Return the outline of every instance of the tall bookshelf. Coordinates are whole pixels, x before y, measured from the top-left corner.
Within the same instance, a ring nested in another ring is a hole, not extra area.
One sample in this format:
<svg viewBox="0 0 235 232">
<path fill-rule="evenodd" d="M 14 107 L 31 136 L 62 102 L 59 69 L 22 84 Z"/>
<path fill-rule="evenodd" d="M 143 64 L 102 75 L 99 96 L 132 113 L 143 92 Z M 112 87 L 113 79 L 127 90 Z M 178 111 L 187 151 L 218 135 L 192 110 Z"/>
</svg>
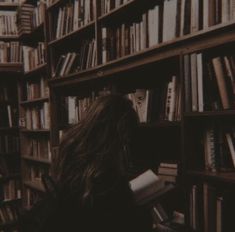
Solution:
<svg viewBox="0 0 235 232">
<path fill-rule="evenodd" d="M 50 68 L 51 105 L 52 129 L 52 151 L 56 153 L 60 138 L 60 132 L 79 120 L 91 102 L 100 95 L 113 92 L 127 95 L 132 100 L 139 96 L 149 104 L 145 109 L 147 116 L 143 115 L 138 138 L 139 143 L 136 155 L 139 160 L 140 169 L 151 168 L 156 171 L 159 164 L 163 162 L 169 163 L 173 161 L 178 164 L 178 174 L 175 191 L 179 194 L 167 198 L 168 203 L 161 203 L 172 216 L 172 210 L 184 214 L 187 231 L 195 231 L 202 232 L 217 231 L 227 232 L 232 226 L 231 209 L 235 202 L 233 198 L 235 174 L 234 163 L 234 130 L 232 126 L 234 122 L 234 78 L 235 72 L 233 48 L 235 40 L 234 23 L 234 2 L 226 0 L 197 0 L 193 1 L 181 0 L 162 0 L 140 1 L 136 0 L 122 1 L 107 0 L 89 1 L 72 1 L 68 3 L 62 0 L 51 2 L 47 9 L 48 21 L 48 49 Z"/>
<path fill-rule="evenodd" d="M 41 181 L 41 176 L 49 172 L 50 162 L 50 132 L 49 97 L 48 78 L 47 63 L 46 40 L 46 21 L 45 12 L 46 6 L 44 1 L 25 1 L 18 10 L 18 25 L 20 32 L 20 38 L 23 47 L 24 73 L 19 85 L 20 130 L 22 178 L 23 186 L 23 208 L 27 210 L 39 199 L 41 198 L 44 192 L 44 188 Z M 26 21 L 22 19 L 27 18 Z"/>
<path fill-rule="evenodd" d="M 19 147 L 18 105 L 17 84 L 22 72 L 22 50 L 19 41 L 17 29 L 15 22 L 16 16 L 16 10 L 19 5 L 18 1 L 4 1 L 0 3 L 0 13 L 1 17 L 0 24 L 1 28 L 0 33 L 0 73 L 1 77 L 0 84 L 0 129 L 0 202 L 0 231 L 16 231 L 17 221 L 21 207 L 21 192 L 20 169 L 20 145 Z"/>
</svg>

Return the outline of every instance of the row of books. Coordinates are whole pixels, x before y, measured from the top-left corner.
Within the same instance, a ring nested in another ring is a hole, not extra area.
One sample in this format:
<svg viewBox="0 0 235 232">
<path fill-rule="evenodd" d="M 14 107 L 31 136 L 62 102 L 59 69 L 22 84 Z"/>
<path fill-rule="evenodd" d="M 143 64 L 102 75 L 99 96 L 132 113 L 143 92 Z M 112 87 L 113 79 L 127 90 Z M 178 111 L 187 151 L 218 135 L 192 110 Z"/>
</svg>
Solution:
<svg viewBox="0 0 235 232">
<path fill-rule="evenodd" d="M 5 134 L 7 135 L 0 135 L 0 153 L 14 153 L 19 151 L 19 138 L 18 136 L 9 134 L 10 135 Z"/>
<path fill-rule="evenodd" d="M 202 2 L 201 0 L 164 0 L 162 5 L 157 5 L 153 8 L 142 14 L 141 18 L 137 22 L 136 20 L 127 24 L 122 24 L 116 27 L 106 27 L 102 28 L 103 52 L 102 62 L 105 63 L 111 60 L 140 51 L 158 44 L 164 42 L 172 40 L 180 36 L 198 31 L 199 30 L 208 28 L 208 27 L 222 22 L 226 22 L 234 19 L 233 8 L 233 1 L 225 0 L 222 5 L 222 0 L 206 0 Z M 113 7 L 114 2 L 107 0 L 105 5 L 107 9 L 111 4 Z"/>
<path fill-rule="evenodd" d="M 137 113 L 141 122 L 148 122 L 154 120 L 165 121 L 179 121 L 181 118 L 181 85 L 177 81 L 176 76 L 172 76 L 171 80 L 165 85 L 163 89 L 153 89 L 149 90 L 143 89 L 137 89 L 134 93 L 130 93 L 126 96 L 133 102 L 133 106 Z"/>
<path fill-rule="evenodd" d="M 17 27 L 15 21 L 16 23 L 16 12 L 14 11 L 0 11 L 0 26 L 1 24 L 0 31 L 0 36 L 7 36 L 18 35 L 18 32 Z"/>
<path fill-rule="evenodd" d="M 234 109 L 235 97 L 235 64 L 234 57 L 229 55 L 228 56 L 214 57 L 210 59 L 204 58 L 203 54 L 199 53 L 192 53 L 184 56 L 184 65 L 185 99 L 185 108 L 186 112 L 194 111 L 195 112 L 202 112 L 206 110 L 219 110 Z"/>
<path fill-rule="evenodd" d="M 119 7 L 124 4 L 125 4 L 129 1 L 131 0 L 101 0 L 101 15 L 103 15 L 107 13 L 108 13 L 114 9 Z"/>
<path fill-rule="evenodd" d="M 32 27 L 33 29 L 38 27 L 39 26 L 43 23 L 45 22 L 45 15 L 46 9 L 46 5 L 44 1 L 39 1 L 41 0 L 37 1 L 37 5 L 38 6 L 34 7 L 32 18 Z"/>
<path fill-rule="evenodd" d="M 97 65 L 97 52 L 94 38 L 92 41 L 84 41 L 82 44 L 79 52 L 70 52 L 64 55 L 61 55 L 58 60 L 53 74 L 53 77 L 62 77 L 67 75 L 71 73 L 75 73 L 79 71 L 91 68 Z"/>
<path fill-rule="evenodd" d="M 48 83 L 46 78 L 42 76 L 39 80 L 32 82 L 26 81 L 26 82 L 23 87 L 24 88 L 23 90 L 22 99 L 25 100 L 32 100 L 34 99 L 48 97 L 49 95 L 49 90 Z"/>
<path fill-rule="evenodd" d="M 39 42 L 36 48 L 25 46 L 23 46 L 23 51 L 24 67 L 24 71 L 27 72 L 32 70 L 36 68 L 41 65 L 45 64 L 46 62 L 45 44 L 44 42 Z"/>
<path fill-rule="evenodd" d="M 21 197 L 21 188 L 20 181 L 16 179 L 14 181 L 13 179 L 3 184 L 3 200 L 7 201 L 8 200 L 20 199 Z"/>
<path fill-rule="evenodd" d="M 45 102 L 37 106 L 34 106 L 30 108 L 26 108 L 25 111 L 20 120 L 20 126 L 27 129 L 31 130 L 44 129 L 49 129 L 50 127 L 50 122 L 49 103 L 47 102 Z"/>
<path fill-rule="evenodd" d="M 47 137 L 41 136 L 42 137 L 33 138 L 29 138 L 27 141 L 27 146 L 26 148 L 21 151 L 23 151 L 23 155 L 30 156 L 34 158 L 37 158 L 46 160 L 50 161 L 51 160 L 51 156 L 50 141 Z"/>
<path fill-rule="evenodd" d="M 20 213 L 18 209 L 19 208 L 12 204 L 6 204 L 1 207 L 0 208 L 0 224 L 4 224 L 12 222 L 17 221 L 17 220 L 19 217 Z"/>
<path fill-rule="evenodd" d="M 17 20 L 16 22 L 18 30 L 19 36 L 25 35 L 26 34 L 30 34 L 32 31 L 33 27 L 33 23 L 32 23 L 34 7 L 32 4 L 28 4 L 24 3 L 18 8 L 17 13 Z"/>
<path fill-rule="evenodd" d="M 140 51 L 153 46 L 160 42 L 159 26 L 157 23 L 159 19 L 159 9 L 157 5 L 154 9 L 150 9 L 147 13 L 143 14 L 139 21 L 135 21 L 131 23 L 122 24 L 118 26 L 114 27 L 102 27 L 102 62 L 105 63 L 112 60 Z"/>
<path fill-rule="evenodd" d="M 55 30 L 54 34 L 51 35 L 51 39 L 57 39 L 73 31 L 74 31 L 83 26 L 94 20 L 95 10 L 95 1 L 93 0 L 73 0 L 73 1 L 66 5 L 62 7 L 60 7 L 57 15 L 55 15 L 54 22 L 55 22 L 54 26 Z"/>
<path fill-rule="evenodd" d="M 233 209 L 235 205 L 233 194 L 225 191 L 221 192 L 217 191 L 215 186 L 209 184 L 205 182 L 204 185 L 198 184 L 193 185 L 190 192 L 190 223 L 191 227 L 197 231 L 202 231 L 209 232 L 213 231 L 217 232 L 226 231 L 230 231 L 234 223 L 233 222 L 234 220 L 232 216 L 231 209 Z M 198 207 L 202 205 L 204 207 Z"/>
<path fill-rule="evenodd" d="M 0 107 L 0 127 L 16 127 L 18 125 L 18 121 L 17 119 L 18 115 L 18 111 L 16 106 L 7 104 L 9 105 L 4 105 Z"/>
<path fill-rule="evenodd" d="M 221 171 L 225 171 L 229 170 L 231 171 L 235 170 L 235 132 L 234 128 L 228 128 L 230 129 L 215 127 L 212 126 L 205 130 L 202 141 L 203 141 L 204 160 L 204 164 L 205 170 L 212 171 L 212 172 Z"/>
<path fill-rule="evenodd" d="M 88 109 L 89 109 L 90 106 L 98 97 L 110 94 L 110 90 L 108 88 L 104 88 L 104 89 L 97 92 L 95 92 L 93 91 L 90 96 L 86 97 L 80 99 L 80 98 L 74 96 L 70 96 L 65 99 L 65 107 L 67 112 L 68 118 L 67 124 L 75 124 L 77 123 L 85 117 Z"/>
<path fill-rule="evenodd" d="M 19 42 L 6 42 L 0 41 L 0 63 L 5 63 L 9 62 L 13 63 L 18 62 L 18 63 L 22 62 L 22 46 L 20 46 Z"/>
</svg>

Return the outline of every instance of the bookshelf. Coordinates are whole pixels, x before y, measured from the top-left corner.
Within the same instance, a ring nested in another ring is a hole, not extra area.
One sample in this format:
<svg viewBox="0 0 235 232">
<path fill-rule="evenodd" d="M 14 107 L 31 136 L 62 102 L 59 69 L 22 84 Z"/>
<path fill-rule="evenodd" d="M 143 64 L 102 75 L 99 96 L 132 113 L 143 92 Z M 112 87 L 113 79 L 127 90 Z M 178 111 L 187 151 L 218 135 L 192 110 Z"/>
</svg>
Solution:
<svg viewBox="0 0 235 232">
<path fill-rule="evenodd" d="M 53 130 L 51 135 L 53 152 L 57 151 L 61 132 L 80 119 L 93 100 L 100 95 L 112 92 L 126 95 L 135 102 L 136 95 L 142 95 L 148 113 L 142 118 L 137 143 L 142 145 L 135 152 L 142 170 L 149 166 L 156 172 L 159 164 L 175 161 L 178 165 L 178 174 L 176 179 L 177 193 L 173 198 L 169 197 L 163 204 L 168 212 L 176 211 L 184 214 L 186 231 L 202 232 L 217 231 L 225 232 L 232 228 L 231 209 L 230 205 L 234 205 L 233 199 L 235 174 L 233 159 L 235 154 L 234 149 L 234 82 L 235 75 L 234 56 L 233 52 L 235 39 L 234 24 L 233 1 L 211 0 L 202 1 L 152 0 L 147 2 L 135 0 L 123 1 L 108 0 L 88 1 L 73 1 L 69 4 L 63 0 L 51 2 L 47 9 L 48 23 L 48 55 L 50 66 L 50 89 L 52 126 Z M 168 95 L 169 88 L 174 94 Z M 82 10 L 76 11 L 78 4 Z M 197 208 L 201 203 L 202 209 Z M 143 161 L 143 153 L 146 157 Z"/>
<path fill-rule="evenodd" d="M 75 15 L 77 14 L 72 6 L 63 1 L 58 1 L 47 9 L 49 33 L 48 38 L 48 49 L 50 68 L 50 89 L 52 128 L 51 140 L 52 150 L 52 160 L 58 148 L 61 134 L 72 124 L 77 123 L 84 115 L 91 102 L 98 97 L 112 92 L 126 95 L 135 102 L 139 95 L 143 97 L 149 114 L 143 116 L 136 101 L 135 105 L 141 119 L 141 123 L 138 135 L 136 135 L 136 144 L 140 145 L 135 149 L 137 164 L 139 172 L 151 167 L 157 173 L 158 166 L 162 161 L 179 163 L 181 159 L 181 110 L 182 82 L 180 64 L 181 49 L 172 52 L 170 48 L 175 47 L 174 43 L 168 43 L 156 45 L 150 48 L 146 46 L 141 50 L 103 62 L 104 47 L 103 43 L 106 38 L 102 38 L 102 28 L 111 26 L 110 22 L 114 23 L 117 28 L 125 22 L 130 23 L 135 21 L 137 17 L 150 7 L 154 6 L 154 1 L 147 3 L 147 7 L 140 1 L 127 1 L 105 15 L 101 15 L 101 1 L 88 1 L 92 4 L 81 1 L 73 1 L 77 4 L 88 4 L 84 13 L 79 18 L 80 26 L 68 25 L 67 28 L 59 29 L 62 22 L 63 12 L 71 6 Z M 169 193 L 170 198 L 160 200 L 172 220 L 174 211 L 184 212 L 183 195 L 183 190 L 180 184 L 181 180 L 180 175 L 170 180 L 177 186 L 176 190 Z M 174 89 L 174 98 L 167 103 L 167 93 L 170 88 Z M 141 12 L 132 15 L 132 8 L 144 6 Z M 91 5 L 93 9 L 94 16 L 91 18 Z M 157 108 L 147 106 L 151 102 Z M 177 197 L 177 201 L 171 200 L 173 195 Z M 161 144 L 157 149 L 156 140 Z M 67 27 L 65 18 L 63 27 Z M 162 74 L 157 76 L 156 70 Z M 156 157 L 160 152 L 162 157 Z M 172 146 L 166 146 L 167 142 Z M 77 58 L 78 54 L 83 57 Z"/>
<path fill-rule="evenodd" d="M 20 127 L 21 157 L 21 162 L 22 166 L 21 170 L 23 190 L 23 208 L 28 211 L 36 201 L 42 197 L 44 190 L 42 186 L 41 177 L 42 173 L 48 173 L 51 161 L 50 142 L 50 116 L 49 107 L 50 101 L 49 97 L 47 56 L 46 25 L 46 18 L 45 14 L 46 6 L 44 1 L 25 1 L 20 7 L 18 11 L 18 26 L 20 33 L 19 37 L 23 46 L 24 72 L 18 86 L 19 90 L 19 101 L 20 117 L 19 115 Z"/>
<path fill-rule="evenodd" d="M 20 157 L 19 134 L 18 116 L 19 114 L 18 104 L 17 85 L 22 73 L 22 49 L 18 40 L 18 34 L 16 25 L 14 22 L 16 18 L 16 10 L 19 5 L 19 1 L 2 1 L 0 4 L 0 13 L 1 17 L 0 24 L 1 29 L 0 32 L 0 73 L 1 77 L 0 84 L 0 138 L 0 211 L 0 231 L 16 231 L 18 217 L 21 207 L 21 190 L 20 167 Z"/>
</svg>

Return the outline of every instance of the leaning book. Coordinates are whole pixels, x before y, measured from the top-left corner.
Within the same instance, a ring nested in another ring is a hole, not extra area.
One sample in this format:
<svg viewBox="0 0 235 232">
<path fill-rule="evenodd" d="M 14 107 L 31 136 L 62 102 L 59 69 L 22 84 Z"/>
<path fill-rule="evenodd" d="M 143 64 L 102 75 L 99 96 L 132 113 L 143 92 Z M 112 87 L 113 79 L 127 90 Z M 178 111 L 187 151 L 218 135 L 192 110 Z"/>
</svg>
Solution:
<svg viewBox="0 0 235 232">
<path fill-rule="evenodd" d="M 149 204 L 153 203 L 160 197 L 171 190 L 175 188 L 173 184 L 167 184 L 151 170 L 149 169 L 134 179 L 130 181 L 130 187 L 134 194 L 136 202 L 140 205 Z"/>
</svg>

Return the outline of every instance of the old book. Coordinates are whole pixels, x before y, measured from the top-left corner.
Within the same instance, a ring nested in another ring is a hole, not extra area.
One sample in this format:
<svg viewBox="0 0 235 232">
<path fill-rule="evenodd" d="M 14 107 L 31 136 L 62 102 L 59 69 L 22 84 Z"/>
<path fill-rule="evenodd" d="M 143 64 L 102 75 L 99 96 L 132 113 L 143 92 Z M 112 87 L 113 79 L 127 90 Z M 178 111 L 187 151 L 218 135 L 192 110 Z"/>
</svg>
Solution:
<svg viewBox="0 0 235 232">
<path fill-rule="evenodd" d="M 157 193 L 165 187 L 164 183 L 151 169 L 148 170 L 140 175 L 134 179 L 130 181 L 130 186 L 132 191 L 133 191 L 136 201 L 140 204 L 144 202 L 146 202 L 145 203 L 157 196 Z"/>
<path fill-rule="evenodd" d="M 220 57 L 217 57 L 212 59 L 212 63 L 214 68 L 216 78 L 219 91 L 222 103 L 223 109 L 229 109 L 231 106 L 229 101 L 228 92 L 226 86 L 225 78 L 225 73 L 223 68 L 222 61 Z"/>
</svg>

